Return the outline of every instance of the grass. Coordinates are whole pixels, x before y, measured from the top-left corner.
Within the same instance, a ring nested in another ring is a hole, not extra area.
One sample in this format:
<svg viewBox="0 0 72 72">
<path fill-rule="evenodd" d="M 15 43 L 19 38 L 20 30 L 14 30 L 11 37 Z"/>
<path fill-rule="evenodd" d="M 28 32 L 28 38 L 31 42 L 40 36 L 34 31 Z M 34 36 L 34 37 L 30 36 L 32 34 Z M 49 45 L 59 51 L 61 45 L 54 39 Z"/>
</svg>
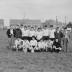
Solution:
<svg viewBox="0 0 72 72">
<path fill-rule="evenodd" d="M 8 40 L 7 42 L 8 39 L 6 35 L 6 32 L 4 31 L 0 31 L 0 72 L 72 72 L 72 53 L 69 52 L 70 51 L 72 50 L 71 45 L 72 47 L 72 43 L 70 41 L 69 44 L 68 50 L 69 50 L 68 53 L 62 53 L 64 52 L 57 54 L 59 53 L 30 53 L 24 54 L 24 52 L 15 52 L 7 49 L 6 47 L 8 44 Z"/>
</svg>

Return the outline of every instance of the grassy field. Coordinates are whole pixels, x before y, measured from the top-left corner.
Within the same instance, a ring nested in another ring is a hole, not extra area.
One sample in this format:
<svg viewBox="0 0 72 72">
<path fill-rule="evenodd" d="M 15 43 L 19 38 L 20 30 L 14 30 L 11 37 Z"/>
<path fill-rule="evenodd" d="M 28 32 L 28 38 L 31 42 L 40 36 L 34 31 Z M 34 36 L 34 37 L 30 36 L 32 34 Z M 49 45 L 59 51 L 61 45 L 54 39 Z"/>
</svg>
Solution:
<svg viewBox="0 0 72 72">
<path fill-rule="evenodd" d="M 72 52 L 71 45 L 72 47 L 71 38 L 70 40 L 68 49 L 68 53 L 62 53 L 64 52 L 57 54 L 59 53 L 32 53 L 34 54 L 30 53 L 25 54 L 22 52 L 18 52 L 12 51 L 7 49 L 6 47 L 8 44 L 8 40 L 6 36 L 6 33 L 4 31 L 0 31 L 0 72 L 72 72 L 72 55 L 71 50 Z"/>
</svg>

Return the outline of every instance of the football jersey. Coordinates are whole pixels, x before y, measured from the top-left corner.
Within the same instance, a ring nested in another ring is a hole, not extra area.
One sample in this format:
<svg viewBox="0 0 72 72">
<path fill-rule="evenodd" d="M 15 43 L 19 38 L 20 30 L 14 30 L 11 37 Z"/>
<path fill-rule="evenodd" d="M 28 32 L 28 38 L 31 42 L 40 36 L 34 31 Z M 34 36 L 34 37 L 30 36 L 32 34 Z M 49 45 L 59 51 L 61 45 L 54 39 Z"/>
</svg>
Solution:
<svg viewBox="0 0 72 72">
<path fill-rule="evenodd" d="M 55 33 L 55 29 L 51 29 L 53 30 L 50 30 L 50 38 L 55 38 L 54 31 Z"/>
<path fill-rule="evenodd" d="M 30 43 L 31 46 L 37 46 L 37 41 L 35 40 L 31 40 Z"/>
<path fill-rule="evenodd" d="M 38 42 L 38 46 L 39 48 L 43 48 L 42 42 Z"/>
<path fill-rule="evenodd" d="M 29 34 L 30 37 L 35 36 L 35 31 L 30 31 Z"/>
<path fill-rule="evenodd" d="M 49 36 L 50 32 L 50 30 L 48 29 L 44 30 L 43 28 L 43 36 Z"/>
<path fill-rule="evenodd" d="M 25 30 L 24 28 L 21 28 L 22 34 L 22 36 L 28 36 L 29 34 L 29 30 Z"/>
<path fill-rule="evenodd" d="M 43 31 L 37 31 L 36 34 L 37 39 L 40 40 L 43 36 Z"/>
</svg>

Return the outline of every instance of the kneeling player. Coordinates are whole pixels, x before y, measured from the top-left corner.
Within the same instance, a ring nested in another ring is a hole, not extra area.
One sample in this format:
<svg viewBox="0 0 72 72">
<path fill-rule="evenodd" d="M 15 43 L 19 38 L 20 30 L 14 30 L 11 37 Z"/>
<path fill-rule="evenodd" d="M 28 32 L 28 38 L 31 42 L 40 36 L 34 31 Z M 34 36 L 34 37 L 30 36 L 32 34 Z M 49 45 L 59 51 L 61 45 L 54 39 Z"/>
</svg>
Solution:
<svg viewBox="0 0 72 72">
<path fill-rule="evenodd" d="M 37 42 L 34 36 L 33 36 L 31 41 L 30 42 L 30 49 L 33 54 L 34 52 L 34 50 L 38 48 L 36 48 L 37 46 Z"/>
<path fill-rule="evenodd" d="M 58 39 L 56 39 L 53 44 L 53 48 L 55 52 L 58 52 L 62 50 L 61 45 L 58 41 Z"/>
<path fill-rule="evenodd" d="M 13 49 L 17 49 L 16 50 L 20 49 L 20 45 L 21 39 L 19 38 L 14 41 Z"/>
<path fill-rule="evenodd" d="M 25 54 L 29 48 L 30 47 L 29 42 L 28 40 L 24 40 L 23 43 L 23 50 Z"/>
<path fill-rule="evenodd" d="M 47 42 L 48 47 L 47 50 L 47 51 L 52 52 L 53 51 L 52 44 L 53 46 L 53 41 L 49 39 Z"/>
<path fill-rule="evenodd" d="M 38 49 L 41 53 L 43 50 L 43 46 L 44 48 L 43 44 L 44 46 L 43 41 L 44 40 L 42 40 L 38 42 Z"/>
</svg>

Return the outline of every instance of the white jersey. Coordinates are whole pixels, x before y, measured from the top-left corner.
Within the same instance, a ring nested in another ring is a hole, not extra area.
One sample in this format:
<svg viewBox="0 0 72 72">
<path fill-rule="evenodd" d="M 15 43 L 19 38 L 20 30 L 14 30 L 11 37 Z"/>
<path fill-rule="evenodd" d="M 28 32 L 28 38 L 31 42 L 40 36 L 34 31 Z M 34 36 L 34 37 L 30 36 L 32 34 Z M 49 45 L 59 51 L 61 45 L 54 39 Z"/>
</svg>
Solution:
<svg viewBox="0 0 72 72">
<path fill-rule="evenodd" d="M 44 47 L 48 47 L 47 41 L 44 41 Z"/>
<path fill-rule="evenodd" d="M 28 40 L 25 40 L 25 47 L 29 48 L 30 46 L 30 44 Z"/>
<path fill-rule="evenodd" d="M 49 40 L 47 43 L 48 47 L 51 47 L 52 49 L 53 41 Z"/>
<path fill-rule="evenodd" d="M 30 46 L 37 46 L 37 41 L 35 40 L 31 40 L 30 42 Z"/>
<path fill-rule="evenodd" d="M 55 38 L 54 31 L 55 33 L 55 29 L 51 29 L 53 30 L 50 30 L 50 38 Z"/>
<path fill-rule="evenodd" d="M 29 30 L 26 30 L 24 36 L 29 36 Z"/>
<path fill-rule="evenodd" d="M 24 28 L 21 28 L 22 34 L 22 36 L 28 36 L 29 34 L 29 30 L 25 30 Z"/>
<path fill-rule="evenodd" d="M 42 43 L 43 49 L 45 49 L 46 43 L 43 41 Z"/>
<path fill-rule="evenodd" d="M 29 34 L 30 37 L 35 36 L 35 31 L 33 30 L 34 31 L 30 31 Z"/>
<path fill-rule="evenodd" d="M 19 39 L 16 39 L 14 42 L 14 46 L 17 48 L 18 45 L 20 45 L 20 42 L 23 40 Z"/>
<path fill-rule="evenodd" d="M 50 32 L 50 30 L 48 29 L 44 30 L 43 28 L 43 36 L 49 36 Z"/>
<path fill-rule="evenodd" d="M 22 36 L 24 36 L 24 28 L 20 28 L 22 32 Z"/>
<path fill-rule="evenodd" d="M 25 44 L 24 40 L 21 40 L 20 44 L 20 48 L 24 47 L 22 48 L 24 48 Z"/>
<path fill-rule="evenodd" d="M 38 46 L 39 48 L 43 48 L 44 46 L 43 42 L 38 42 Z"/>
<path fill-rule="evenodd" d="M 37 39 L 40 40 L 43 36 L 43 31 L 39 31 L 41 32 L 37 31 L 36 34 Z"/>
</svg>

